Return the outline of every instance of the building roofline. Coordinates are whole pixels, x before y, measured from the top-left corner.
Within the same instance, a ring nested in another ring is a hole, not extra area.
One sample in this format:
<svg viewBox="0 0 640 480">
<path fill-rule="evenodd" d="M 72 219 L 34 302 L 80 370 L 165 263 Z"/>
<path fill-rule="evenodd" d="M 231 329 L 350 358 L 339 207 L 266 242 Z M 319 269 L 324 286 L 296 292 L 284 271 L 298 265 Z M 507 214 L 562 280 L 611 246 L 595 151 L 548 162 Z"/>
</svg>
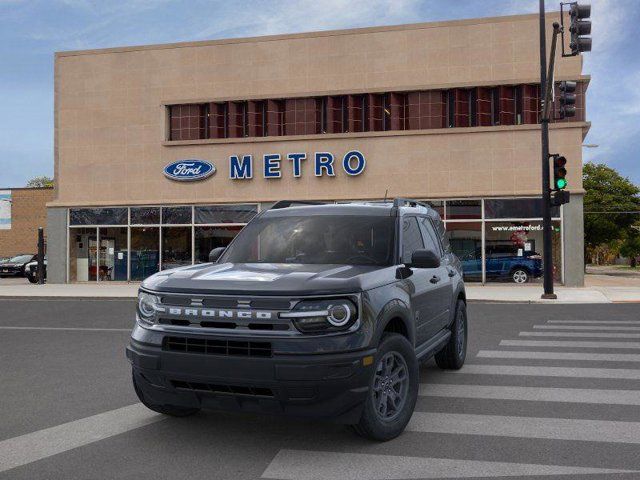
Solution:
<svg viewBox="0 0 640 480">
<path fill-rule="evenodd" d="M 52 190 L 55 188 L 52 186 L 50 187 L 0 187 L 0 190 L 9 190 L 13 191 L 20 190 Z"/>
<path fill-rule="evenodd" d="M 443 27 L 475 25 L 479 24 L 507 22 L 517 20 L 529 20 L 537 18 L 538 14 L 523 14 L 503 16 L 485 17 L 457 20 L 453 20 L 382 26 L 332 30 L 306 32 L 296 33 L 222 39 L 143 45 L 81 50 L 76 50 L 55 52 L 55 58 L 83 55 L 117 53 L 145 50 L 181 48 L 204 46 L 276 41 L 283 40 L 365 34 L 382 32 L 414 30 Z M 547 12 L 547 15 L 552 15 L 560 12 Z"/>
</svg>

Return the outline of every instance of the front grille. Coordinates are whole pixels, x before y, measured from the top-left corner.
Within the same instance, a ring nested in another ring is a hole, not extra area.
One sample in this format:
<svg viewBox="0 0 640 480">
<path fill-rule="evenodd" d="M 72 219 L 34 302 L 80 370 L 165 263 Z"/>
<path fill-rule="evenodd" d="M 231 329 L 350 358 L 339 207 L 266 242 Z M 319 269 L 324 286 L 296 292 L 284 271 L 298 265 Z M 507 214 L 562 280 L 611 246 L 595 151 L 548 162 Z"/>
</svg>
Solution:
<svg viewBox="0 0 640 480">
<path fill-rule="evenodd" d="M 235 356 L 258 357 L 272 357 L 272 346 L 270 342 L 239 341 L 233 340 L 203 339 L 199 338 L 181 337 L 170 336 L 164 338 L 163 345 L 164 350 L 179 352 L 212 355 Z"/>
<path fill-rule="evenodd" d="M 262 387 L 253 387 L 230 385 L 226 385 L 203 383 L 190 382 L 175 380 L 171 380 L 171 385 L 177 389 L 189 390 L 201 392 L 207 392 L 219 394 L 244 395 L 262 397 L 274 397 L 274 393 L 270 388 Z"/>
</svg>

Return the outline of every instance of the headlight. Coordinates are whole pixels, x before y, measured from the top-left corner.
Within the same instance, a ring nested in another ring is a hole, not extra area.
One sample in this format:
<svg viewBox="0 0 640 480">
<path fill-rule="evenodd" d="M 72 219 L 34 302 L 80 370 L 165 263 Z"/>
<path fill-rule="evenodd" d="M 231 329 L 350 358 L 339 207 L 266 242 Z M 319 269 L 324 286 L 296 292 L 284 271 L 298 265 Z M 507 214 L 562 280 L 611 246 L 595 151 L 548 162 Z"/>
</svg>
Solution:
<svg viewBox="0 0 640 480">
<path fill-rule="evenodd" d="M 337 299 L 305 300 L 298 303 L 291 312 L 280 313 L 280 318 L 284 318 L 291 319 L 297 329 L 303 333 L 327 333 L 346 330 L 352 326 L 356 321 L 358 317 L 357 308 L 353 301 L 345 298 Z"/>
<path fill-rule="evenodd" d="M 154 316 L 156 311 L 156 307 L 159 303 L 159 298 L 155 295 L 143 291 L 139 291 L 138 296 L 138 314 L 141 320 L 145 321 L 147 323 L 154 323 Z"/>
</svg>

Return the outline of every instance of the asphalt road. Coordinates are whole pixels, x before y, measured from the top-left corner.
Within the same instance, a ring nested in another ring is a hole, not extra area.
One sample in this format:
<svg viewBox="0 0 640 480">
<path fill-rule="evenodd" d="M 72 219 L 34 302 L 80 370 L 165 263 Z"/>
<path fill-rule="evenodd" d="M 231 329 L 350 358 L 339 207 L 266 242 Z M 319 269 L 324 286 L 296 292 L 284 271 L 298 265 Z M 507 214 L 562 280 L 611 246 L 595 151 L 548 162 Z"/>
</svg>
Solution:
<svg viewBox="0 0 640 480">
<path fill-rule="evenodd" d="M 256 415 L 206 412 L 184 419 L 164 418 L 140 406 L 130 384 L 130 369 L 124 355 L 134 304 L 132 300 L 24 300 L 0 299 L 0 479 L 242 479 L 275 478 L 298 480 L 320 479 L 515 478 L 549 478 L 640 479 L 640 308 L 636 305 L 564 305 L 470 304 L 470 341 L 467 365 L 458 373 L 440 372 L 431 362 L 422 367 L 420 397 L 408 431 L 396 440 L 382 444 L 365 441 L 340 425 Z"/>
</svg>

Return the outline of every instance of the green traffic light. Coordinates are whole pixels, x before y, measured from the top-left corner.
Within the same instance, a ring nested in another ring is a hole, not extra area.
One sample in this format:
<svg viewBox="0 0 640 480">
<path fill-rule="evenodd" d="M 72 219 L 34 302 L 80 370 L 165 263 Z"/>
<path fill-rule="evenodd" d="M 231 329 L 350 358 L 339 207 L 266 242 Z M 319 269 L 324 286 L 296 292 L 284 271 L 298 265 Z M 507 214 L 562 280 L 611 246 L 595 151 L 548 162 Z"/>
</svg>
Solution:
<svg viewBox="0 0 640 480">
<path fill-rule="evenodd" d="M 562 178 L 556 181 L 556 186 L 558 189 L 562 189 L 566 188 L 567 184 L 567 183 L 566 179 Z"/>
</svg>

